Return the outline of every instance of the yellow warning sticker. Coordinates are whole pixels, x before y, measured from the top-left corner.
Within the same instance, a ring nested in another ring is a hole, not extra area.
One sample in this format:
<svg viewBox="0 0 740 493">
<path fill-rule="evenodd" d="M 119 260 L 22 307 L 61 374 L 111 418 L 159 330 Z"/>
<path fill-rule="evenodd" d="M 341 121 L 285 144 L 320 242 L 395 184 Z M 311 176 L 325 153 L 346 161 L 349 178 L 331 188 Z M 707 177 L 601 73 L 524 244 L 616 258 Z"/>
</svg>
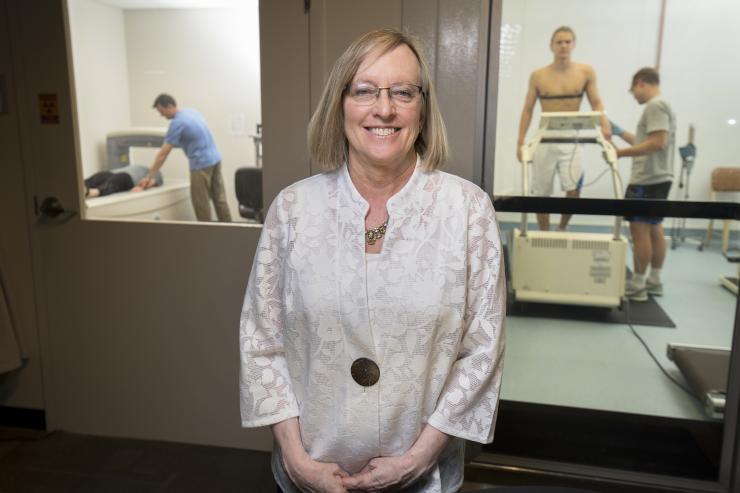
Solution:
<svg viewBox="0 0 740 493">
<path fill-rule="evenodd" d="M 57 94 L 38 94 L 39 102 L 39 109 L 42 124 L 59 124 L 60 120 L 59 107 Z"/>
</svg>

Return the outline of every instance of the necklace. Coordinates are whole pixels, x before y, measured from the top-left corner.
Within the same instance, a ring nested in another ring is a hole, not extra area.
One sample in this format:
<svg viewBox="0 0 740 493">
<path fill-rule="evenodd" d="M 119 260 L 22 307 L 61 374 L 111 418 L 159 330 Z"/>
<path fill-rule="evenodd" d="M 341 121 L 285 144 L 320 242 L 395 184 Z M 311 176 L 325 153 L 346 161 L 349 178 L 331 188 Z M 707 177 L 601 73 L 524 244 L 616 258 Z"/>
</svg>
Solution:
<svg viewBox="0 0 740 493">
<path fill-rule="evenodd" d="M 384 237 L 386 230 L 388 222 L 388 217 L 385 222 L 379 226 L 375 228 L 370 228 L 365 231 L 365 238 L 368 245 L 375 245 L 376 241 Z"/>
</svg>

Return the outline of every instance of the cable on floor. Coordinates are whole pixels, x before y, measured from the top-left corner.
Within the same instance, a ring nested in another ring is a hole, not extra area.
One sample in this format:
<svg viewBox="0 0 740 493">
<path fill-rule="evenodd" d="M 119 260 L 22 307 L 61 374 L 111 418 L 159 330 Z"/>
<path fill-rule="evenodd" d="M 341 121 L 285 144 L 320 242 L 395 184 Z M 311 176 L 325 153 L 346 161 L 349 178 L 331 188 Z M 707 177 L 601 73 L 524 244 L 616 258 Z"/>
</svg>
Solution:
<svg viewBox="0 0 740 493">
<path fill-rule="evenodd" d="M 695 399 L 700 405 L 703 405 L 702 399 L 687 387 L 670 375 L 656 357 L 642 337 L 641 337 L 632 324 L 629 310 L 630 306 L 630 301 L 625 299 L 624 304 L 626 313 L 627 323 L 632 333 L 644 347 L 648 354 L 662 372 L 668 379 L 691 397 Z"/>
</svg>

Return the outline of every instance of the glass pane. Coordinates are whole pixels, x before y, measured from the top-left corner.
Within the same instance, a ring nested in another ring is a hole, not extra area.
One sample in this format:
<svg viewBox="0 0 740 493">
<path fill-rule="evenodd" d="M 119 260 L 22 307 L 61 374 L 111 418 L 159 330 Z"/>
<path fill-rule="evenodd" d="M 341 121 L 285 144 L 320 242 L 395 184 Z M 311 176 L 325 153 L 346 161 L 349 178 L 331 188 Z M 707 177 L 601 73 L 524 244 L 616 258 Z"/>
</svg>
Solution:
<svg viewBox="0 0 740 493">
<path fill-rule="evenodd" d="M 673 168 L 675 181 L 669 197 L 679 200 L 710 200 L 712 169 L 722 166 L 738 166 L 740 145 L 737 109 L 740 105 L 740 94 L 733 83 L 736 67 L 722 62 L 735 57 L 736 45 L 729 37 L 733 31 L 733 21 L 740 13 L 740 5 L 730 0 L 721 0 L 705 5 L 691 0 L 661 1 L 628 0 L 615 5 L 605 0 L 535 0 L 503 1 L 495 164 L 493 187 L 495 195 L 522 195 L 525 187 L 517 157 L 520 124 L 532 76 L 536 75 L 531 121 L 521 138 L 525 143 L 534 140 L 544 111 L 592 111 L 589 87 L 595 88 L 609 120 L 635 135 L 645 107 L 629 91 L 633 76 L 642 66 L 659 68 L 661 97 L 672 107 L 676 122 Z M 526 193 L 532 195 L 560 197 L 573 188 L 583 170 L 580 197 L 613 198 L 621 195 L 632 177 L 632 158 L 618 158 L 616 166 L 623 188 L 615 193 L 609 165 L 602 156 L 602 145 L 570 143 L 537 145 L 530 167 Z M 551 42 L 554 31 L 562 25 L 572 28 L 575 38 L 570 57 L 572 73 L 554 68 L 558 57 Z M 695 160 L 685 165 L 677 151 L 692 141 L 696 147 Z M 628 143 L 615 136 L 612 142 L 619 148 L 629 147 Z M 594 79 L 590 80 L 583 74 L 586 66 L 593 68 Z M 572 130 L 565 135 L 583 137 L 585 133 Z M 683 171 L 684 188 L 678 188 L 679 176 Z M 720 77 L 707 76 L 722 67 Z M 550 96 L 580 96 L 561 100 Z M 738 200 L 736 194 L 724 200 Z"/>
<path fill-rule="evenodd" d="M 614 236 L 614 225 L 598 225 L 606 217 L 589 216 L 594 224 L 574 226 L 571 232 L 538 231 L 530 213 L 527 234 L 522 236 L 521 214 L 498 213 L 506 245 L 508 278 L 510 283 L 507 323 L 507 348 L 501 410 L 496 438 L 488 452 L 712 481 L 718 478 L 724 418 L 724 403 L 735 318 L 740 260 L 740 225 L 735 221 L 665 218 L 663 230 L 656 224 L 646 226 L 662 233 L 666 256 L 661 270 L 649 264 L 643 269 L 644 299 L 626 300 L 620 297 L 631 292 L 639 267 L 639 221 L 623 223 L 618 240 Z"/>
<path fill-rule="evenodd" d="M 661 229 L 640 221 L 651 216 L 647 205 L 642 218 L 621 224 L 615 238 L 615 218 L 577 212 L 566 222 L 560 214 L 528 214 L 528 235 L 522 236 L 522 214 L 512 212 L 498 213 L 506 241 L 510 290 L 505 380 L 496 438 L 488 453 L 554 461 L 697 480 L 718 481 L 724 429 L 723 400 L 736 320 L 738 264 L 733 245 L 740 245 L 736 221 L 696 219 L 665 218 Z M 640 180 L 644 158 L 620 157 L 612 168 L 604 152 L 610 146 L 600 141 L 582 142 L 587 135 L 577 113 L 603 108 L 612 124 L 637 135 L 648 100 L 631 90 L 633 75 L 642 67 L 659 68 L 661 97 L 670 104 L 675 120 L 675 133 L 669 132 L 667 190 L 650 190 L 646 198 L 686 201 L 737 201 L 740 190 L 740 137 L 734 108 L 740 107 L 740 95 L 732 84 L 735 68 L 721 61 L 735 57 L 731 20 L 740 15 L 738 2 L 721 0 L 708 5 L 687 0 L 669 2 L 630 0 L 616 4 L 605 0 L 503 1 L 496 136 L 493 194 L 563 197 L 577 188 L 579 197 L 600 199 L 623 198 L 630 182 L 641 186 L 651 181 Z M 552 36 L 559 26 L 569 26 L 575 42 L 568 57 L 559 56 Z M 652 251 L 644 251 L 645 237 L 664 244 L 667 253 L 663 267 L 654 272 Z M 535 142 L 526 175 L 517 157 L 518 144 Z M 537 132 L 544 123 L 560 121 L 560 133 Z M 622 149 L 632 146 L 627 140 L 613 136 L 610 144 Z M 542 113 L 570 112 L 548 120 Z M 583 70 L 592 70 L 594 79 L 578 76 Z M 721 66 L 722 77 L 705 77 Z M 596 138 L 601 121 L 591 121 Z M 620 299 L 626 292 L 642 301 Z M 597 102 L 587 88 L 598 88 Z"/>
<path fill-rule="evenodd" d="M 80 155 L 80 173 L 85 182 L 86 219 L 191 221 L 195 219 L 259 223 L 261 204 L 261 109 L 258 0 L 209 2 L 168 2 L 165 8 L 161 2 L 134 2 L 126 0 L 69 0 L 68 6 Z M 152 169 L 160 150 L 172 146 L 158 174 Z M 174 106 L 167 101 L 154 108 L 155 98 L 162 93 L 173 96 Z M 148 171 L 156 186 L 143 190 L 138 187 Z"/>
</svg>

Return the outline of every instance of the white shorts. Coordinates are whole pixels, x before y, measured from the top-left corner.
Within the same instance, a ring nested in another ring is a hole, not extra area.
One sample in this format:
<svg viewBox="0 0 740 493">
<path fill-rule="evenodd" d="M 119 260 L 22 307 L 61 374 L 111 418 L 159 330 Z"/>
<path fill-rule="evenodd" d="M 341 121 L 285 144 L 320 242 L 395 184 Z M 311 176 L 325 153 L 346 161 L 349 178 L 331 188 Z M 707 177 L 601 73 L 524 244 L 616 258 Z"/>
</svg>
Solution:
<svg viewBox="0 0 740 493">
<path fill-rule="evenodd" d="M 531 195 L 536 196 L 542 196 L 546 197 L 552 195 L 554 178 L 556 170 L 562 191 L 581 190 L 583 173 L 582 164 L 582 145 L 569 143 L 563 144 L 539 144 L 534 157 L 531 181 L 532 185 Z"/>
</svg>

